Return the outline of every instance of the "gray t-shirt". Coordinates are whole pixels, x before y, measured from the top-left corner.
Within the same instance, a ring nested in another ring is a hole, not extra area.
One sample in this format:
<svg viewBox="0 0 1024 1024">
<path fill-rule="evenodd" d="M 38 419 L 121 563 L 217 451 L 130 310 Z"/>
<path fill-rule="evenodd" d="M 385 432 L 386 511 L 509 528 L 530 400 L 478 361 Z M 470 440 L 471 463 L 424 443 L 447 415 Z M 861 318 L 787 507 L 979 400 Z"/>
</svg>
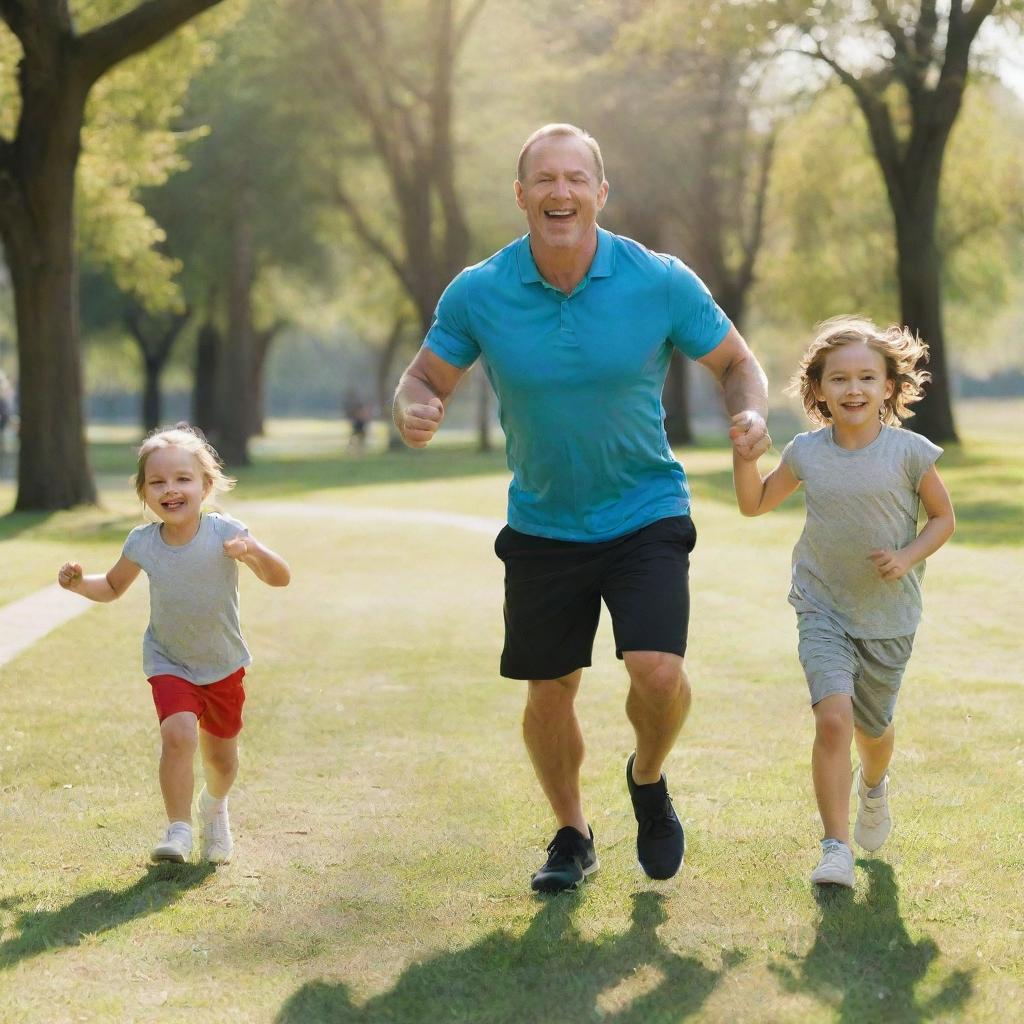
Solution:
<svg viewBox="0 0 1024 1024">
<path fill-rule="evenodd" d="M 883 581 L 868 554 L 875 549 L 900 549 L 917 537 L 920 480 L 942 453 L 942 449 L 910 430 L 883 425 L 878 437 L 863 449 L 849 451 L 836 444 L 831 427 L 797 435 L 784 450 L 782 458 L 805 487 L 806 519 L 804 530 L 793 551 L 790 601 L 798 611 L 817 610 L 832 616 L 849 636 L 861 639 L 883 639 L 914 634 L 920 621 L 923 561 L 898 581 Z"/>
<path fill-rule="evenodd" d="M 223 541 L 248 534 L 244 524 L 221 513 L 203 512 L 196 535 L 186 545 L 170 546 L 161 538 L 159 523 L 136 527 L 125 540 L 123 555 L 140 566 L 149 576 L 151 619 L 143 639 L 143 665 L 146 678 L 167 673 L 200 685 L 215 682 L 252 663 L 250 653 L 239 631 L 238 562 L 224 554 Z"/>
</svg>

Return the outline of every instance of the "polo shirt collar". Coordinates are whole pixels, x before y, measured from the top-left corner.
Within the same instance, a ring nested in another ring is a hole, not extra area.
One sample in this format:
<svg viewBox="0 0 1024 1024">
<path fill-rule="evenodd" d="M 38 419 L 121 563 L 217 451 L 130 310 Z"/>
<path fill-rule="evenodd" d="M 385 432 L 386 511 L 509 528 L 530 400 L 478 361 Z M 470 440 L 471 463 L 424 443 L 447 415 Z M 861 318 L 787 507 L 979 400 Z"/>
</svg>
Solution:
<svg viewBox="0 0 1024 1024">
<path fill-rule="evenodd" d="M 590 267 L 584 279 L 608 277 L 614 272 L 614 249 L 611 234 L 598 226 L 597 231 L 597 248 Z M 517 262 L 522 283 L 538 283 L 547 284 L 537 268 L 530 246 L 530 237 L 527 233 L 520 239 L 517 249 Z"/>
</svg>

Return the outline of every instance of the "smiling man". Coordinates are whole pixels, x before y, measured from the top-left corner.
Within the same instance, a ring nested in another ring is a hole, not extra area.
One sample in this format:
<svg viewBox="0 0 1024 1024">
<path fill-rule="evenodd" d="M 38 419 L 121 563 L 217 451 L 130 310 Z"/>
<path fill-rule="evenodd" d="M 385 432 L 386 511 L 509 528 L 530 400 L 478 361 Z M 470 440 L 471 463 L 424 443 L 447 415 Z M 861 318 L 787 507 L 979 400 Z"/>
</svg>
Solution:
<svg viewBox="0 0 1024 1024">
<path fill-rule="evenodd" d="M 740 457 L 752 460 L 767 449 L 765 376 L 749 349 L 700 280 L 681 262 L 597 227 L 609 190 L 599 146 L 589 134 L 569 124 L 551 124 L 537 130 L 523 143 L 514 194 L 527 219 L 529 233 L 458 276 L 443 293 L 423 346 L 402 377 L 395 396 L 394 420 L 408 446 L 425 447 L 444 418 L 445 403 L 473 362 L 481 356 L 498 398 L 511 476 L 507 521 L 494 546 L 505 567 L 505 640 L 500 674 L 528 682 L 522 735 L 558 826 L 545 863 L 531 879 L 534 891 L 572 889 L 599 867 L 592 832 L 583 809 L 579 777 L 585 748 L 574 706 L 584 667 L 589 666 L 602 600 L 611 614 L 616 647 L 630 680 L 625 709 L 635 734 L 635 751 L 626 762 L 626 784 L 638 825 L 637 858 L 648 877 L 663 879 L 675 876 L 684 858 L 684 835 L 661 770 L 688 712 L 691 691 L 683 669 L 689 614 L 688 566 L 695 538 L 686 476 L 667 445 L 660 397 L 673 346 L 707 367 L 721 383 L 733 424 L 729 434 Z"/>
</svg>

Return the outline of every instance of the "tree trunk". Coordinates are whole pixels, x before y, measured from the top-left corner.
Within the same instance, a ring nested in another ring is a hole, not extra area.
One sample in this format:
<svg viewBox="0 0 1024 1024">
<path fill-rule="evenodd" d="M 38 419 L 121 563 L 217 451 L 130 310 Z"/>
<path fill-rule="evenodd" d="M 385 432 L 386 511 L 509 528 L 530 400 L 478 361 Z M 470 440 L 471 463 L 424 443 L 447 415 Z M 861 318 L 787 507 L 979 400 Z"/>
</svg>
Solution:
<svg viewBox="0 0 1024 1024">
<path fill-rule="evenodd" d="M 0 211 L 0 228 L 12 281 L 16 314 L 21 427 L 16 510 L 53 510 L 96 501 L 96 495 L 86 451 L 78 315 L 77 270 L 74 249 L 73 191 L 81 115 L 81 106 L 63 111 L 39 145 L 47 154 L 33 175 L 19 174 L 14 187 L 25 202 L 21 209 L 8 200 Z"/>
<path fill-rule="evenodd" d="M 163 367 L 163 363 L 153 359 L 145 358 L 144 363 L 144 383 L 142 403 L 142 422 L 146 435 L 158 428 L 161 424 L 162 409 L 161 404 L 160 379 Z"/>
<path fill-rule="evenodd" d="M 200 428 L 215 446 L 219 441 L 220 425 L 218 396 L 220 392 L 219 375 L 221 371 L 222 337 L 211 319 L 212 313 L 208 312 L 207 319 L 201 326 L 197 335 L 192 404 L 192 423 Z"/>
<path fill-rule="evenodd" d="M 491 437 L 491 404 L 492 390 L 490 381 L 485 370 L 483 359 L 479 359 L 477 366 L 478 381 L 477 386 L 477 417 L 478 451 L 483 452 L 490 452 L 493 448 Z"/>
<path fill-rule="evenodd" d="M 252 290 L 255 270 L 251 222 L 249 212 L 252 199 L 248 188 L 242 187 L 236 195 L 236 208 L 232 219 L 228 292 L 228 326 L 225 350 L 225 364 L 221 379 L 222 386 L 221 405 L 223 413 L 219 453 L 226 463 L 236 466 L 249 464 L 248 445 L 251 425 L 254 331 L 252 320 Z"/>
<path fill-rule="evenodd" d="M 690 420 L 689 381 L 689 366 L 686 358 L 680 351 L 673 349 L 663 393 L 663 403 L 665 411 L 665 428 L 670 444 L 675 446 L 692 444 L 695 439 Z"/>
<path fill-rule="evenodd" d="M 250 436 L 263 436 L 265 432 L 265 373 L 266 363 L 272 343 L 283 325 L 280 321 L 267 328 L 254 332 L 254 343 L 252 365 L 251 398 L 250 409 L 251 417 Z"/>
<path fill-rule="evenodd" d="M 378 359 L 376 386 L 378 407 L 388 427 L 388 451 L 401 450 L 404 446 L 391 415 L 394 389 L 395 385 L 392 379 L 392 369 L 395 357 L 400 346 L 405 326 L 405 318 L 399 315 L 396 319 Z"/>
<path fill-rule="evenodd" d="M 933 379 L 925 388 L 925 397 L 911 407 L 915 414 L 907 426 L 936 443 L 957 440 L 953 416 L 942 319 L 940 273 L 940 261 L 935 234 L 935 203 L 931 203 L 930 215 L 928 209 L 916 215 L 905 215 L 897 218 L 897 272 L 899 284 L 902 322 L 928 343 L 930 356 L 928 366 Z"/>
</svg>

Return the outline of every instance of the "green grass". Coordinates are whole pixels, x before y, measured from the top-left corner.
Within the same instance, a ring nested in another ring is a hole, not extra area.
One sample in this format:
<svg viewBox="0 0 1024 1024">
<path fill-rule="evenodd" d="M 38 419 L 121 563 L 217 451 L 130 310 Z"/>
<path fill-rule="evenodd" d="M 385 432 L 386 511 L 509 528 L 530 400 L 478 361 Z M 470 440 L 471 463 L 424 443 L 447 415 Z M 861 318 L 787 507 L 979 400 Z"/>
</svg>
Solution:
<svg viewBox="0 0 1024 1024">
<path fill-rule="evenodd" d="M 860 861 L 854 894 L 818 903 L 807 885 L 818 833 L 808 771 L 811 730 L 787 590 L 789 553 L 802 521 L 799 499 L 762 520 L 743 520 L 731 505 L 727 450 L 713 443 L 684 455 L 694 487 L 699 540 L 693 560 L 690 671 L 696 693 L 693 712 L 667 769 L 688 830 L 687 866 L 673 883 L 650 883 L 634 867 L 633 825 L 621 773 L 631 745 L 622 672 L 604 622 L 579 703 L 589 751 L 583 778 L 603 870 L 580 894 L 538 901 L 527 893 L 528 876 L 542 858 L 552 825 L 518 737 L 523 687 L 496 676 L 501 630 L 501 572 L 486 534 L 331 515 L 338 506 L 444 509 L 500 518 L 506 482 L 502 459 L 461 450 L 354 459 L 323 445 L 304 461 L 298 436 L 270 442 L 225 505 L 292 562 L 295 581 L 283 592 L 243 579 L 243 622 L 257 661 L 249 676 L 241 774 L 232 804 L 238 856 L 227 868 L 151 869 L 145 858 L 160 825 L 155 717 L 138 658 L 148 605 L 143 581 L 117 603 L 92 609 L 0 669 L 5 724 L 0 757 L 0 1021 L 176 1021 L 531 1024 L 535 1022 L 1005 1022 L 1024 996 L 1019 883 L 1024 871 L 1024 703 L 1019 656 L 1022 455 L 1002 442 L 1001 408 L 963 410 L 964 443 L 940 463 L 960 513 L 960 531 L 927 568 L 925 617 L 901 701 L 893 790 L 897 830 L 880 855 Z M 0 562 L 24 593 L 51 581 L 61 558 L 77 554 L 92 571 L 109 567 L 137 513 L 129 492 L 106 489 L 103 509 L 0 519 Z M 95 464 L 123 477 L 131 463 L 115 440 Z M 298 501 L 303 516 L 293 518 L 248 500 Z"/>
</svg>

